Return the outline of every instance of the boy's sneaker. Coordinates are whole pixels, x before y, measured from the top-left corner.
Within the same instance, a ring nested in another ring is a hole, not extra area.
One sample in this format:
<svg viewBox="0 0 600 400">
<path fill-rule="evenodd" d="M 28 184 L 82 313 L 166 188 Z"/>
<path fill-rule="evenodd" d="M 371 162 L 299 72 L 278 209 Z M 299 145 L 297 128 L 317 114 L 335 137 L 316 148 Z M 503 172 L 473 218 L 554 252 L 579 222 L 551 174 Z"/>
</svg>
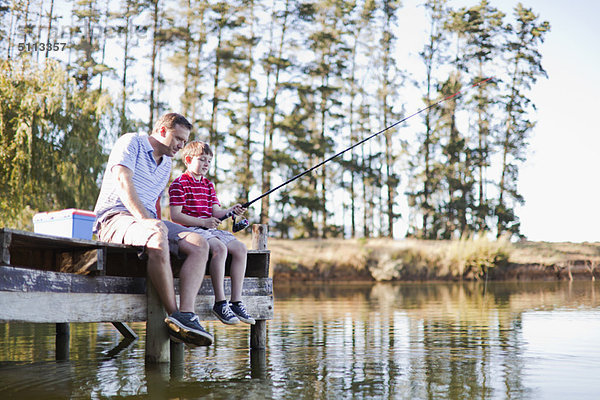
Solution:
<svg viewBox="0 0 600 400">
<path fill-rule="evenodd" d="M 213 342 L 213 336 L 209 333 L 200 325 L 198 316 L 192 312 L 184 312 L 176 311 L 165 319 L 171 338 L 177 342 L 183 342 L 192 346 L 210 346 Z"/>
<path fill-rule="evenodd" d="M 224 301 L 214 305 L 212 311 L 215 316 L 222 322 L 229 325 L 238 324 L 240 321 L 232 311 L 228 305 L 227 301 Z"/>
<path fill-rule="evenodd" d="M 240 301 L 241 302 L 231 303 L 230 301 L 229 305 L 232 312 L 236 315 L 238 319 L 248 324 L 254 325 L 256 321 L 247 312 L 243 303 Z"/>
</svg>

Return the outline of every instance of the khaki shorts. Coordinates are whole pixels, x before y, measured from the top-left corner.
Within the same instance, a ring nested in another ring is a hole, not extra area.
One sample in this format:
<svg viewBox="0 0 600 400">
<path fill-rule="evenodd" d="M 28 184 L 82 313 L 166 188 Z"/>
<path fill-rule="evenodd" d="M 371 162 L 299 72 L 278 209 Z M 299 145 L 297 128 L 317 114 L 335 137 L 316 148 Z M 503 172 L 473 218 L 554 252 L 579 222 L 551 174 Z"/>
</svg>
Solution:
<svg viewBox="0 0 600 400">
<path fill-rule="evenodd" d="M 219 240 L 227 246 L 231 242 L 237 240 L 234 235 L 230 232 L 222 230 L 216 229 L 206 229 L 198 227 L 190 227 L 190 229 L 199 234 L 208 241 L 210 239 L 215 238 Z"/>
<path fill-rule="evenodd" d="M 146 246 L 151 237 L 155 232 L 148 229 L 129 213 L 124 212 L 120 212 L 105 219 L 98 228 L 97 234 L 100 241 L 138 246 Z M 169 251 L 179 257 L 179 241 L 193 231 L 193 230 L 167 220 L 162 220 L 168 230 Z"/>
</svg>

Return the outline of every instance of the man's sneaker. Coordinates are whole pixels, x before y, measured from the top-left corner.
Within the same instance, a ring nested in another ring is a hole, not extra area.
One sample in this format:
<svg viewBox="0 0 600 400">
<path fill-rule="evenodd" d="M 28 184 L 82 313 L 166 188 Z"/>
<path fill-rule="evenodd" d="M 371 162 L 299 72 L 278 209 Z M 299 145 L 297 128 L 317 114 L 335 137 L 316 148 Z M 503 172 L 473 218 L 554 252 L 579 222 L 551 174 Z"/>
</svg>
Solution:
<svg viewBox="0 0 600 400">
<path fill-rule="evenodd" d="M 215 304 L 212 310 L 213 314 L 217 316 L 217 318 L 223 322 L 223 323 L 232 325 L 234 324 L 238 324 L 240 321 L 232 311 L 228 305 L 227 300 L 219 304 Z"/>
<path fill-rule="evenodd" d="M 255 319 L 250 316 L 247 312 L 243 303 L 240 301 L 241 302 L 233 303 L 229 302 L 229 306 L 232 312 L 236 315 L 238 319 L 248 324 L 254 325 L 255 323 Z"/>
<path fill-rule="evenodd" d="M 176 311 L 165 319 L 171 338 L 175 341 L 180 341 L 193 346 L 210 346 L 213 342 L 213 336 L 209 333 L 200 325 L 198 316 L 192 312 L 184 312 Z"/>
</svg>

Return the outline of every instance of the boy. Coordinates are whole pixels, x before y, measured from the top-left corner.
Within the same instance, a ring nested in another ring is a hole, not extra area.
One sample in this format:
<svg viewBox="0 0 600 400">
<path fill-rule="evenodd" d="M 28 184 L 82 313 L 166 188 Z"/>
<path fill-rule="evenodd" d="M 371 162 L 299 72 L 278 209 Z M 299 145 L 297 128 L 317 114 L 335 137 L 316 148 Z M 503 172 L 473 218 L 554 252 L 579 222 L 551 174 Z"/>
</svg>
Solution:
<svg viewBox="0 0 600 400">
<path fill-rule="evenodd" d="M 214 154 L 207 143 L 197 141 L 187 144 L 182 151 L 182 157 L 187 169 L 185 173 L 173 181 L 169 188 L 170 204 L 170 212 L 172 221 L 188 227 L 192 227 L 207 240 L 212 256 L 210 263 L 210 273 L 215 295 L 215 303 L 212 311 L 224 324 L 237 324 L 241 321 L 254 325 L 255 321 L 247 312 L 241 298 L 244 275 L 245 275 L 247 250 L 245 245 L 236 239 L 232 233 L 217 229 L 222 217 L 231 211 L 237 215 L 241 215 L 247 210 L 238 203 L 229 209 L 221 209 L 213 184 L 206 176 Z M 224 292 L 224 276 L 226 259 L 228 253 L 232 255 L 231 268 L 231 301 L 227 303 Z"/>
</svg>

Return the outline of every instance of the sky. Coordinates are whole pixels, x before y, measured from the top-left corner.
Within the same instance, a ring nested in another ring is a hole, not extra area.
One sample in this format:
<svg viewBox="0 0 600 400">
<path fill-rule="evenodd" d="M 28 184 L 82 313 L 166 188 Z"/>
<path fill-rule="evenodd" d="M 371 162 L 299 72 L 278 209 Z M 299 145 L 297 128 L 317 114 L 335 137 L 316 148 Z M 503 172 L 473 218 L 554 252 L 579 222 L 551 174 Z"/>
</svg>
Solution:
<svg viewBox="0 0 600 400">
<path fill-rule="evenodd" d="M 597 20 L 600 13 L 600 2 L 579 0 L 569 2 L 560 0 L 530 0 L 522 2 L 551 23 L 551 29 L 542 48 L 543 64 L 548 74 L 548 79 L 540 79 L 532 91 L 531 96 L 537 107 L 537 124 L 532 134 L 527 162 L 521 167 L 519 189 L 526 202 L 518 211 L 522 225 L 522 232 L 529 240 L 544 241 L 600 242 L 600 190 L 597 176 L 599 172 L 600 130 L 596 117 L 600 114 L 599 100 L 600 78 L 597 72 L 600 61 L 600 25 Z M 499 3 L 517 3 L 510 1 L 503 1 Z"/>
<path fill-rule="evenodd" d="M 558 0 L 531 0 L 531 7 L 551 23 L 551 30 L 543 47 L 543 64 L 550 78 L 540 80 L 532 92 L 532 97 L 538 108 L 537 117 L 538 124 L 533 132 L 528 160 L 521 170 L 519 188 L 527 203 L 519 210 L 523 232 L 530 240 L 547 241 L 595 242 L 600 240 L 600 189 L 598 185 L 600 138 L 600 130 L 597 120 L 600 110 L 600 101 L 598 95 L 600 88 L 600 78 L 597 72 L 600 61 L 600 26 L 597 19 L 600 14 L 600 2 L 579 0 L 569 2 Z"/>
<path fill-rule="evenodd" d="M 597 72 L 600 61 L 600 23 L 596 20 L 600 14 L 600 1 L 569 0 L 521 0 L 524 6 L 530 8 L 543 20 L 550 21 L 551 28 L 541 48 L 542 64 L 549 78 L 540 78 L 530 93 L 530 97 L 538 109 L 532 117 L 538 123 L 531 133 L 527 159 L 520 169 L 518 188 L 526 203 L 516 210 L 521 222 L 521 231 L 528 240 L 556 242 L 600 242 L 600 189 L 597 177 L 600 168 L 600 130 L 597 118 L 600 114 L 600 78 Z M 420 1 L 406 0 L 399 16 L 407 31 L 415 33 L 415 24 L 422 24 L 424 32 L 426 28 Z M 510 15 L 518 0 L 490 0 L 491 5 Z M 454 7 L 475 5 L 477 1 L 456 0 L 449 3 Z M 419 48 L 421 44 L 411 43 L 409 39 L 405 44 L 408 49 Z"/>
</svg>

